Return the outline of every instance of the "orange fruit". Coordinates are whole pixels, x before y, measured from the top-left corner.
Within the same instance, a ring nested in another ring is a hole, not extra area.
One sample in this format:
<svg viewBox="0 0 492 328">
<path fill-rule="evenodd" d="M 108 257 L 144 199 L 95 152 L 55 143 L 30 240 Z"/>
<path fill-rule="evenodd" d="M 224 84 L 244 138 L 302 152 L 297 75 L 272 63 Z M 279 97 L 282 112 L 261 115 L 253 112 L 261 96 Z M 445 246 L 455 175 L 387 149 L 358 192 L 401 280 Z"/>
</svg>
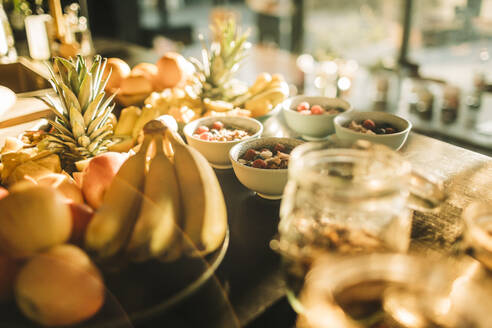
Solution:
<svg viewBox="0 0 492 328">
<path fill-rule="evenodd" d="M 34 257 L 26 263 L 19 273 L 15 286 L 15 296 L 18 306 L 25 315 L 32 320 L 43 325 L 50 326 L 70 325 L 81 322 L 96 314 L 103 305 L 105 289 L 101 274 L 84 251 L 74 245 L 64 244 L 55 247 Z"/>
</svg>

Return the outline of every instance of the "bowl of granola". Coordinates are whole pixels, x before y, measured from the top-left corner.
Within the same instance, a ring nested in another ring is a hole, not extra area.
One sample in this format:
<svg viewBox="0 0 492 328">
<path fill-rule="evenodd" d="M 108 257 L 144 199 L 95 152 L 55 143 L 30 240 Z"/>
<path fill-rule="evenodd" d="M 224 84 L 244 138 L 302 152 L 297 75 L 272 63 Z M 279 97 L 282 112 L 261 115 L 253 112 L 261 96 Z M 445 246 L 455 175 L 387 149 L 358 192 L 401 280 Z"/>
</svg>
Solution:
<svg viewBox="0 0 492 328">
<path fill-rule="evenodd" d="M 308 96 L 300 95 L 285 100 L 282 104 L 284 117 L 288 127 L 301 135 L 303 139 L 311 141 L 321 140 L 326 138 L 335 132 L 333 122 L 334 118 L 340 114 L 350 112 L 352 109 L 351 105 L 345 100 L 338 98 Z"/>
<path fill-rule="evenodd" d="M 259 138 L 262 134 L 263 128 L 262 124 L 257 120 L 246 117 L 241 117 L 226 116 L 222 117 L 205 117 L 191 122 L 186 125 L 183 130 L 188 144 L 196 149 L 205 156 L 213 168 L 224 169 L 231 168 L 231 163 L 229 159 L 229 150 L 235 145 L 242 141 Z"/>
<path fill-rule="evenodd" d="M 229 154 L 232 165 L 237 178 L 245 187 L 256 192 L 261 197 L 267 199 L 281 199 L 288 177 L 287 169 L 289 164 L 290 154 L 294 148 L 303 143 L 303 141 L 298 139 L 290 138 L 268 137 L 244 141 L 232 147 Z"/>
<path fill-rule="evenodd" d="M 399 150 L 405 143 L 412 126 L 411 122 L 399 116 L 384 112 L 359 112 L 353 111 L 353 112 L 341 114 L 335 118 L 334 123 L 337 137 L 343 141 L 354 141 L 361 139 L 376 143 L 383 144 L 395 150 Z"/>
</svg>

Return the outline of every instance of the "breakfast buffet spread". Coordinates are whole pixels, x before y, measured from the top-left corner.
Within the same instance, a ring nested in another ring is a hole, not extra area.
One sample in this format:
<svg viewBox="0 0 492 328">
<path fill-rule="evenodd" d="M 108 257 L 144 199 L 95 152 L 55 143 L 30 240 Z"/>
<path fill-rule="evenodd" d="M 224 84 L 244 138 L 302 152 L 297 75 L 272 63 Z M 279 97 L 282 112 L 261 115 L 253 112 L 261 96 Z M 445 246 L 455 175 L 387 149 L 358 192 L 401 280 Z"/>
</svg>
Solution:
<svg viewBox="0 0 492 328">
<path fill-rule="evenodd" d="M 232 168 L 239 181 L 265 199 L 278 199 L 292 191 L 289 167 L 299 146 L 306 143 L 298 138 L 262 138 L 263 120 L 280 107 L 290 129 L 307 140 L 334 140 L 352 142 L 360 139 L 388 146 L 385 150 L 394 154 L 406 141 L 412 125 L 407 120 L 388 113 L 365 113 L 355 111 L 346 100 L 338 98 L 297 96 L 291 98 L 289 86 L 281 74 L 260 73 L 252 86 L 236 79 L 234 75 L 248 51 L 248 33 L 241 33 L 232 20 L 218 25 L 219 39 L 203 49 L 201 60 L 187 59 L 178 53 L 168 52 L 155 63 L 140 63 L 132 68 L 120 58 L 56 58 L 49 67 L 50 81 L 54 94 L 38 97 L 52 110 L 46 125 L 17 137 L 7 136 L 0 152 L 0 301 L 14 303 L 25 318 L 45 326 L 63 326 L 77 324 L 95 317 L 107 301 L 107 286 L 114 282 L 116 272 L 123 277 L 130 268 L 148 263 L 171 272 L 179 263 L 201 259 L 208 263 L 212 256 L 228 245 L 228 215 L 222 189 L 214 169 Z M 344 240 L 352 235 L 336 225 L 329 236 L 334 243 L 351 244 Z M 338 168 L 348 168 L 345 164 L 328 171 L 340 185 L 352 179 L 354 175 L 338 173 Z"/>
</svg>

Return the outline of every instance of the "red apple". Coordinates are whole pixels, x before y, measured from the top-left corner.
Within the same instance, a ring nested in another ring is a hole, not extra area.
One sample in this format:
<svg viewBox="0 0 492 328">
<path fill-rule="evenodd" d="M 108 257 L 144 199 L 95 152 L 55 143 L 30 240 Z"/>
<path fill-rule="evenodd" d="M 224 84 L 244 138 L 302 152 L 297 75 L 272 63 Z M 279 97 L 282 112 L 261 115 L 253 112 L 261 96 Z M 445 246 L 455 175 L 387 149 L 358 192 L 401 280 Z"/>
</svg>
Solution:
<svg viewBox="0 0 492 328">
<path fill-rule="evenodd" d="M 124 153 L 110 152 L 106 152 L 91 159 L 83 172 L 82 181 L 82 191 L 86 201 L 92 208 L 96 209 L 100 207 L 103 201 L 104 194 L 111 183 L 114 177 L 122 165 L 128 157 L 128 155 Z"/>
<path fill-rule="evenodd" d="M 0 199 L 4 198 L 5 197 L 9 194 L 8 190 L 2 187 L 0 187 Z"/>
<path fill-rule="evenodd" d="M 86 229 L 89 223 L 92 218 L 94 213 L 93 209 L 89 206 L 85 204 L 75 203 L 71 202 L 69 205 L 72 216 L 72 223 L 73 221 L 72 232 L 70 242 L 71 242 L 77 245 L 82 245 L 84 238 Z"/>
</svg>

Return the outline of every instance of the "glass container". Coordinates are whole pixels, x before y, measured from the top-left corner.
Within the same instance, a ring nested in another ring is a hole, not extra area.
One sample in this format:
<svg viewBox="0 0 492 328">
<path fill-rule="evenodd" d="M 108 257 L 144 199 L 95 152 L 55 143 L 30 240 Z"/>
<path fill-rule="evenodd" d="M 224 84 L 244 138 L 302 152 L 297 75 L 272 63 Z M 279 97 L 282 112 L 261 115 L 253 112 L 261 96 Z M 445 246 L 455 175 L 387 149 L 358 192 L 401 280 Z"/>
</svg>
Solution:
<svg viewBox="0 0 492 328">
<path fill-rule="evenodd" d="M 443 103 L 441 111 L 441 122 L 444 124 L 452 124 L 457 120 L 458 116 L 460 101 L 460 91 L 458 87 L 447 85 L 449 86 L 444 87 L 443 96 Z"/>
<path fill-rule="evenodd" d="M 475 264 L 467 260 L 447 259 L 399 254 L 372 254 L 339 259 L 332 256 L 324 256 L 317 259 L 307 277 L 305 286 L 300 296 L 305 308 L 298 321 L 298 328 L 332 328 L 336 327 L 351 328 L 374 327 L 410 328 L 432 328 L 491 327 L 492 321 L 489 312 L 492 303 L 491 284 L 490 277 L 485 276 Z"/>
<path fill-rule="evenodd" d="M 289 167 L 289 180 L 285 188 L 280 210 L 279 239 L 272 241 L 271 246 L 283 255 L 289 297 L 295 310 L 302 310 L 302 305 L 297 303 L 296 296 L 303 284 L 305 275 L 313 260 L 320 254 L 327 252 L 347 255 L 359 253 L 382 252 L 405 252 L 409 246 L 411 223 L 411 209 L 430 210 L 436 208 L 445 198 L 442 188 L 437 184 L 412 171 L 411 165 L 398 154 L 385 146 L 359 141 L 350 148 L 336 148 L 344 145 L 335 145 L 331 142 L 319 143 L 309 143 L 299 146 L 292 152 Z"/>
</svg>

